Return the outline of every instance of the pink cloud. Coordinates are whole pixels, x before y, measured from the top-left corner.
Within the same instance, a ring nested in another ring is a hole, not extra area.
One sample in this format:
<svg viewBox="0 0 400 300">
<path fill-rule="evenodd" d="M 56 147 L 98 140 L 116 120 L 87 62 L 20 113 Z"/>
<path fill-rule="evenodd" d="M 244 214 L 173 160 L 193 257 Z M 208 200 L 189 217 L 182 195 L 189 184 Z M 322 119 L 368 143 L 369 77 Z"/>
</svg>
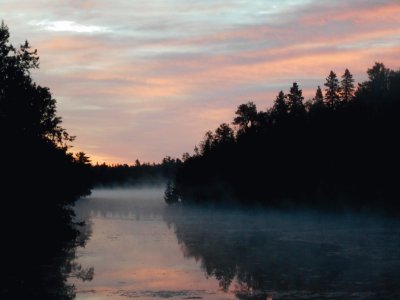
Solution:
<svg viewBox="0 0 400 300">
<path fill-rule="evenodd" d="M 398 16 L 400 13 L 400 3 L 390 3 L 381 5 L 377 4 L 370 6 L 357 5 L 357 7 L 352 7 L 351 4 L 339 5 L 332 12 L 329 8 L 326 12 L 322 10 L 316 13 L 302 17 L 302 22 L 306 25 L 312 25 L 321 26 L 333 21 L 338 22 L 349 21 L 364 26 L 368 23 L 378 24 L 378 22 L 387 23 L 399 23 Z"/>
<path fill-rule="evenodd" d="M 302 5 L 292 6 L 283 1 L 278 12 L 271 10 L 266 14 L 259 14 L 261 8 L 269 6 L 254 3 L 245 5 L 240 1 L 208 5 L 204 3 L 167 5 L 150 3 L 139 5 L 117 0 L 118 5 L 95 1 L 63 1 L 58 7 L 49 1 L 39 9 L 37 4 L 23 5 L 6 0 L 0 9 L 6 13 L 12 36 L 21 42 L 27 37 L 41 55 L 41 69 L 33 74 L 39 84 L 49 86 L 58 102 L 58 107 L 67 128 L 78 137 L 74 149 L 85 151 L 96 161 L 133 163 L 136 158 L 149 161 L 159 161 L 165 155 L 179 156 L 189 150 L 202 139 L 205 131 L 216 128 L 222 122 L 231 122 L 236 108 L 241 102 L 254 101 L 261 110 L 269 107 L 280 89 L 287 91 L 293 81 L 297 81 L 307 98 L 312 97 L 317 85 L 322 85 L 329 71 L 334 69 L 339 75 L 348 67 L 358 82 L 366 79 L 365 71 L 376 61 L 381 61 L 391 68 L 399 67 L 400 4 L 393 1 L 318 2 L 313 0 Z M 55 22 L 62 19 L 87 26 L 103 26 L 111 31 L 93 33 L 53 32 L 45 31 L 41 26 L 27 25 L 30 20 Z"/>
</svg>

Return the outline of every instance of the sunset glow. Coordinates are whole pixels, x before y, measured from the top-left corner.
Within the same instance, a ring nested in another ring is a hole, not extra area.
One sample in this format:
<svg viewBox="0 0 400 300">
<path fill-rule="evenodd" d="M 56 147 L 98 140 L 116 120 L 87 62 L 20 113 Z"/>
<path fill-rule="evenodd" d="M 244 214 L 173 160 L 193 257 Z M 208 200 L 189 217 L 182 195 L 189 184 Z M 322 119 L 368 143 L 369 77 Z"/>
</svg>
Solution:
<svg viewBox="0 0 400 300">
<path fill-rule="evenodd" d="M 1 0 L 0 6 L 1 17 L 10 28 L 12 44 L 19 45 L 27 39 L 38 51 L 40 58 L 40 69 L 32 74 L 38 84 L 49 87 L 58 102 L 58 110 L 68 131 L 77 137 L 73 150 L 86 152 L 94 163 L 133 163 L 138 158 L 142 161 L 159 161 L 166 155 L 180 158 L 183 152 L 191 152 L 207 130 L 213 130 L 222 122 L 230 123 L 239 104 L 253 100 L 262 111 L 269 107 L 280 89 L 286 91 L 295 80 L 303 90 L 306 99 L 313 97 L 317 85 L 322 85 L 331 69 L 341 76 L 346 67 L 353 73 L 357 83 L 366 80 L 365 71 L 377 61 L 397 70 L 400 65 L 400 2 L 396 0 L 317 1 L 313 0 L 256 1 L 202 1 L 162 0 L 144 1 L 30 1 Z"/>
</svg>

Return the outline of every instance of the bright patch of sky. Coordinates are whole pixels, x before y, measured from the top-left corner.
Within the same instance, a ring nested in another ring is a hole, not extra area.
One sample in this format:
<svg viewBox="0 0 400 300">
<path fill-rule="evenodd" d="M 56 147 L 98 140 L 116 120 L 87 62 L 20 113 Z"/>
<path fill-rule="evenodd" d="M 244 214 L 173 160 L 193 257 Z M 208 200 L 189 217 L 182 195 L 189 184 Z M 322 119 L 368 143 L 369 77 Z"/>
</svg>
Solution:
<svg viewBox="0 0 400 300">
<path fill-rule="evenodd" d="M 105 27 L 101 26 L 86 25 L 77 23 L 73 21 L 59 20 L 61 21 L 52 21 L 44 20 L 42 21 L 30 21 L 29 23 L 30 25 L 39 26 L 44 29 L 49 31 L 64 32 L 88 33 L 107 32 L 111 31 Z"/>
</svg>

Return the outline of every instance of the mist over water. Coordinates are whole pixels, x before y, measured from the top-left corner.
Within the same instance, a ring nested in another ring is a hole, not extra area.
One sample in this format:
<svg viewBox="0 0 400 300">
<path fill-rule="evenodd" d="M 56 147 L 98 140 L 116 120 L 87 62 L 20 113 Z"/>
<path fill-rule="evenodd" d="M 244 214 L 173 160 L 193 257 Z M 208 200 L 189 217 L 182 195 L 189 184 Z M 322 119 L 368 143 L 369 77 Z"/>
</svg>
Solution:
<svg viewBox="0 0 400 300">
<path fill-rule="evenodd" d="M 143 188 L 130 189 L 95 190 L 91 196 L 77 203 L 76 210 L 78 217 L 89 220 L 93 233 L 85 248 L 79 251 L 79 263 L 94 267 L 95 275 L 92 282 L 77 282 L 77 299 L 163 299 L 391 299 L 400 298 L 400 222 L 395 219 L 363 214 L 298 211 L 280 211 L 257 208 L 249 209 L 167 205 L 163 202 L 163 188 Z"/>
<path fill-rule="evenodd" d="M 164 188 L 163 186 L 155 187 L 154 186 L 150 187 L 143 186 L 141 187 L 109 188 L 100 188 L 93 190 L 91 196 L 83 199 L 76 204 L 76 212 L 78 216 L 82 218 L 93 217 L 123 219 L 128 219 L 134 216 L 142 217 L 145 216 L 160 217 L 167 206 L 163 200 Z"/>
</svg>

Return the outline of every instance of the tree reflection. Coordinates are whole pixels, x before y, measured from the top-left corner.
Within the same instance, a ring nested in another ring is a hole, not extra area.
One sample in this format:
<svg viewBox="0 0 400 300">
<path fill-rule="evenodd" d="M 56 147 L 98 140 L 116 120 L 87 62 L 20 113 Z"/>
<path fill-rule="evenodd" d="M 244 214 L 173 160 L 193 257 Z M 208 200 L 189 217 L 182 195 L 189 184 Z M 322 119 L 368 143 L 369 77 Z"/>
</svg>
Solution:
<svg viewBox="0 0 400 300">
<path fill-rule="evenodd" d="M 359 220 L 341 216 L 321 216 L 309 214 L 270 213 L 258 211 L 225 210 L 220 208 L 201 208 L 174 206 L 167 209 L 164 217 L 168 225 L 173 227 L 185 257 L 192 257 L 199 261 L 207 277 L 215 277 L 219 282 L 220 288 L 224 291 L 234 293 L 237 299 L 270 299 L 274 298 L 285 299 L 305 299 L 324 297 L 330 299 L 341 297 L 366 298 L 374 296 L 380 299 L 386 297 L 398 297 L 400 293 L 400 253 L 396 250 L 400 245 L 400 241 L 392 237 L 399 234 L 399 223 L 394 226 L 381 221 Z"/>
<path fill-rule="evenodd" d="M 14 215 L 15 220 L 21 218 L 21 224 L 9 224 L 9 230 L 4 231 L 2 248 L 3 259 L 2 268 L 3 276 L 0 293 L 0 299 L 55 299 L 70 300 L 75 298 L 75 287 L 70 281 L 71 277 L 81 280 L 91 280 L 94 275 L 94 269 L 90 267 L 83 267 L 76 262 L 76 249 L 85 245 L 91 234 L 91 228 L 89 223 L 64 221 L 74 214 L 70 208 L 62 208 L 52 217 L 34 214 L 30 216 L 27 212 L 23 212 L 19 215 Z M 48 222 L 54 217 L 59 221 Z M 12 217 L 8 217 L 9 222 Z"/>
</svg>

